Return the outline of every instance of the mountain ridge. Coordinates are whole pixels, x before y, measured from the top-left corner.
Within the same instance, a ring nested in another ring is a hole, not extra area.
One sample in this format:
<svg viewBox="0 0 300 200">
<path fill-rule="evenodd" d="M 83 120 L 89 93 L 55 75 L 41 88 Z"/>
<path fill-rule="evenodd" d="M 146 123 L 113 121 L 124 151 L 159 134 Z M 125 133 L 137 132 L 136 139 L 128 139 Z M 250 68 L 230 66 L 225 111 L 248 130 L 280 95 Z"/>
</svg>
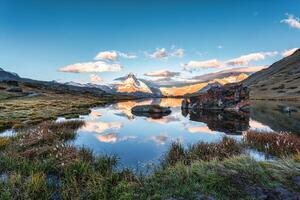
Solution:
<svg viewBox="0 0 300 200">
<path fill-rule="evenodd" d="M 255 73 L 251 75 L 241 83 L 250 88 L 250 97 L 254 99 L 300 99 L 300 48 L 293 53 L 293 54 L 282 59 L 276 62 L 267 68 Z"/>
</svg>

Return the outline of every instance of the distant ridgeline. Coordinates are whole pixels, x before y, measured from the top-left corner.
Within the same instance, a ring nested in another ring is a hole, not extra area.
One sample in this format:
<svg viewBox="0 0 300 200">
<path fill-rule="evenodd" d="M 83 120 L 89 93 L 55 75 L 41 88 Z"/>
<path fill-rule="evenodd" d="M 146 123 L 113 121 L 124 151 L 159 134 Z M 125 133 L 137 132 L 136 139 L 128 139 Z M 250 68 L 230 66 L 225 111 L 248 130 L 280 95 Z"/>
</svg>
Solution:
<svg viewBox="0 0 300 200">
<path fill-rule="evenodd" d="M 2 68 L 0 68 L 0 82 L 3 82 L 15 87 L 11 88 L 7 88 L 7 92 L 22 92 L 23 88 L 31 89 L 32 92 L 36 90 L 43 90 L 47 91 L 48 90 L 55 91 L 63 93 L 82 93 L 89 94 L 97 96 L 102 96 L 107 93 L 98 88 L 88 87 L 82 87 L 64 84 L 63 83 L 59 83 L 55 81 L 41 81 L 25 78 L 20 77 L 18 74 L 11 72 L 6 71 Z"/>
</svg>

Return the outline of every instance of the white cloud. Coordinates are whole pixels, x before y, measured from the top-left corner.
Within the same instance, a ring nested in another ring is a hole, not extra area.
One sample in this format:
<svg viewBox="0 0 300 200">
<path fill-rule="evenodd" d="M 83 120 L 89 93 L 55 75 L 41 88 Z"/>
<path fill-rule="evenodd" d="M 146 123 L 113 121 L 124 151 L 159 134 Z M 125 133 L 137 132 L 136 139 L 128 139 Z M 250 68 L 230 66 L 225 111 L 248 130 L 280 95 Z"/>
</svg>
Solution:
<svg viewBox="0 0 300 200">
<path fill-rule="evenodd" d="M 97 60 L 113 60 L 113 61 L 117 60 L 118 56 L 117 52 L 115 51 L 102 51 L 104 52 L 99 52 L 95 57 L 94 59 Z"/>
<path fill-rule="evenodd" d="M 290 14 L 287 14 L 288 18 L 284 19 L 279 22 L 284 23 L 285 23 L 289 25 L 289 26 L 293 28 L 300 29 L 300 22 L 299 18 L 297 18 Z"/>
<path fill-rule="evenodd" d="M 156 59 L 168 59 L 170 57 L 177 57 L 181 58 L 183 57 L 185 53 L 185 49 L 181 48 L 175 48 L 175 46 L 172 46 L 171 48 L 171 52 L 169 52 L 165 49 L 167 48 L 158 48 L 153 52 L 151 53 L 145 52 L 145 55 L 148 57 Z"/>
<path fill-rule="evenodd" d="M 108 63 L 101 61 L 96 61 L 98 62 L 93 62 L 79 63 L 73 64 L 63 67 L 58 70 L 61 72 L 80 73 L 87 73 L 104 72 L 117 72 L 122 70 L 122 66 L 120 64 L 114 63 Z"/>
<path fill-rule="evenodd" d="M 237 68 L 232 68 L 224 70 L 221 71 L 223 72 L 237 72 L 252 73 L 259 71 L 263 69 L 265 69 L 269 67 L 268 65 L 264 65 L 260 66 L 252 66 Z"/>
<path fill-rule="evenodd" d="M 180 74 L 180 72 L 173 72 L 166 70 L 158 70 L 160 71 L 149 72 L 144 74 L 145 76 L 158 77 L 172 77 L 179 76 Z"/>
<path fill-rule="evenodd" d="M 291 48 L 293 49 L 285 50 L 286 51 L 282 52 L 282 56 L 284 57 L 287 57 L 291 55 L 297 50 L 300 48 Z"/>
<path fill-rule="evenodd" d="M 222 49 L 224 47 L 222 45 L 218 45 L 217 47 L 218 49 Z"/>
<path fill-rule="evenodd" d="M 199 61 L 190 61 L 186 64 L 183 65 L 184 69 L 188 71 L 194 70 L 197 69 L 214 68 L 218 68 L 222 66 L 222 63 L 215 59 L 211 59 L 213 60 Z"/>
<path fill-rule="evenodd" d="M 124 53 L 122 52 L 118 52 L 118 55 L 121 57 L 128 59 L 133 59 L 137 58 L 137 56 L 133 54 Z"/>
<path fill-rule="evenodd" d="M 184 56 L 185 52 L 186 51 L 182 48 L 177 48 L 179 49 L 174 49 L 174 52 L 170 55 L 181 58 Z"/>
<path fill-rule="evenodd" d="M 274 56 L 278 54 L 279 53 L 275 51 L 273 52 L 265 52 L 253 53 L 245 55 L 239 56 L 241 57 L 236 58 L 226 61 L 226 64 L 234 66 L 235 65 L 247 65 L 252 61 L 264 60 L 265 58 L 270 56 Z"/>
<path fill-rule="evenodd" d="M 157 50 L 152 53 L 145 52 L 145 55 L 151 58 L 160 59 L 164 59 L 168 58 L 169 54 L 168 56 L 168 53 L 165 48 L 158 48 Z"/>
<path fill-rule="evenodd" d="M 104 81 L 102 78 L 95 74 L 91 74 L 90 77 L 90 81 L 93 83 L 100 83 Z"/>
<path fill-rule="evenodd" d="M 120 57 L 127 59 L 133 59 L 137 58 L 137 56 L 133 54 L 123 53 L 125 52 L 114 51 L 114 50 L 112 51 L 106 51 L 100 52 L 96 55 L 94 59 L 97 60 L 108 60 L 115 61 Z"/>
</svg>

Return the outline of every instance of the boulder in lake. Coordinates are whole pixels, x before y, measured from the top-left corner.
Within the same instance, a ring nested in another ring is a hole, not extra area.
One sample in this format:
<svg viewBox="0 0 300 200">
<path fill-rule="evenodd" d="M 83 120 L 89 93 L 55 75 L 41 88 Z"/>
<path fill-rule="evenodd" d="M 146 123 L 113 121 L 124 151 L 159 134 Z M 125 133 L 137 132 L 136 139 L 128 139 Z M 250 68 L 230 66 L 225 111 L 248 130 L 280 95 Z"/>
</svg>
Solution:
<svg viewBox="0 0 300 200">
<path fill-rule="evenodd" d="M 132 114 L 136 115 L 137 116 L 144 116 L 154 118 L 161 118 L 161 117 L 169 115 L 171 112 L 171 111 L 170 107 L 163 107 L 159 105 L 138 105 L 140 106 L 136 106 L 131 109 Z"/>
</svg>

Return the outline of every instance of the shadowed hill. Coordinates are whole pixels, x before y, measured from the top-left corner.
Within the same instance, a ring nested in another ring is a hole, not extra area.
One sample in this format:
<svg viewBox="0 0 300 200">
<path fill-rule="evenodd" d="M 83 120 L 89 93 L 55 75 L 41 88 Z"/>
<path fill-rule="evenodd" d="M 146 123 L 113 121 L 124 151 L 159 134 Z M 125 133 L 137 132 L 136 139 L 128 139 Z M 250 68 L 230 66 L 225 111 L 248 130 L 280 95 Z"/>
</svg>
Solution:
<svg viewBox="0 0 300 200">
<path fill-rule="evenodd" d="M 300 48 L 296 52 L 289 56 L 284 58 L 277 62 L 273 64 L 269 67 L 253 74 L 242 82 L 245 86 L 249 86 L 251 90 L 250 95 L 252 99 L 291 99 L 289 100 L 295 99 L 300 100 Z"/>
</svg>

